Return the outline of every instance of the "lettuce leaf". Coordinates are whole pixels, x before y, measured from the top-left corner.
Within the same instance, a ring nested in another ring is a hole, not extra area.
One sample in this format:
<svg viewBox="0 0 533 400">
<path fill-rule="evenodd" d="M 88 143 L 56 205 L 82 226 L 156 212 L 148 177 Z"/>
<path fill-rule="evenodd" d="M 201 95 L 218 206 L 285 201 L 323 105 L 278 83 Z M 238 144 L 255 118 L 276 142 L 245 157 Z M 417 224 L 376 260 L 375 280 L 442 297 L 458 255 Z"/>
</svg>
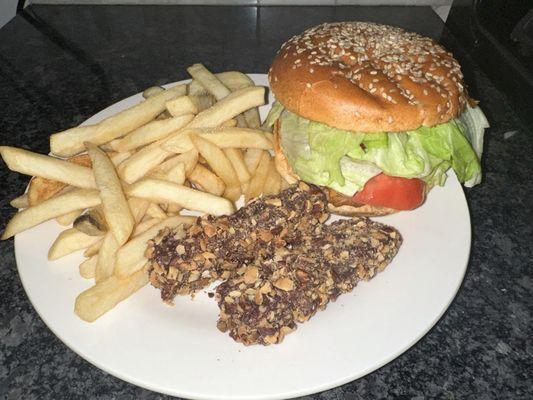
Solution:
<svg viewBox="0 0 533 400">
<path fill-rule="evenodd" d="M 450 167 L 454 169 L 460 181 L 478 183 L 481 178 L 481 168 L 478 160 L 481 155 L 484 129 L 487 125 L 482 112 L 478 109 L 467 109 L 464 123 L 452 120 L 447 123 L 431 127 L 422 127 L 413 131 L 388 133 L 380 132 L 368 134 L 337 129 L 324 124 L 308 120 L 286 110 L 280 104 L 275 112 L 281 123 L 280 135 L 282 148 L 291 166 L 301 178 L 311 183 L 330 187 L 346 195 L 350 196 L 361 189 L 368 180 L 381 172 L 391 176 L 422 179 L 430 185 L 443 185 L 446 179 L 446 172 Z M 475 140 L 475 148 L 469 141 Z"/>
</svg>

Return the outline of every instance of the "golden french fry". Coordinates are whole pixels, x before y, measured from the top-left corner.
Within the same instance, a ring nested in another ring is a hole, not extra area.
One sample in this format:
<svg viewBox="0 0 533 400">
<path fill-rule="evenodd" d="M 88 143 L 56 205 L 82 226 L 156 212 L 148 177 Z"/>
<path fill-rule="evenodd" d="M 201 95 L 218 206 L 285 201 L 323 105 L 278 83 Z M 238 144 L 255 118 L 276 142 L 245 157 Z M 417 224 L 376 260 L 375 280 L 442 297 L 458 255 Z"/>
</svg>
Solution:
<svg viewBox="0 0 533 400">
<path fill-rule="evenodd" d="M 96 283 L 104 280 L 112 275 L 114 270 L 116 254 L 120 246 L 111 231 L 109 231 L 102 240 L 102 244 L 99 251 L 97 258 L 97 263 L 95 273 L 95 279 Z"/>
<path fill-rule="evenodd" d="M 48 260 L 55 260 L 79 250 L 87 248 L 100 239 L 97 237 L 87 235 L 73 228 L 70 228 L 60 233 L 50 248 L 48 254 Z"/>
<path fill-rule="evenodd" d="M 68 226 L 72 224 L 76 219 L 83 211 L 84 210 L 75 210 L 71 212 L 57 217 L 56 220 L 60 225 L 64 226 Z"/>
<path fill-rule="evenodd" d="M 235 117 L 236 123 L 237 121 L 236 126 L 240 128 L 247 128 L 248 126 L 246 121 L 244 117 L 244 114 L 239 114 L 239 115 Z"/>
<path fill-rule="evenodd" d="M 264 185 L 263 191 L 262 191 L 264 195 L 270 195 L 279 194 L 281 187 L 281 177 L 277 170 L 275 166 L 274 160 L 271 159 L 269 167 L 269 171 Z"/>
<path fill-rule="evenodd" d="M 269 173 L 270 163 L 271 162 L 269 153 L 265 151 L 262 155 L 258 166 L 249 184 L 248 190 L 245 194 L 245 203 L 247 203 L 251 200 L 259 196 L 262 192 L 268 173 Z"/>
<path fill-rule="evenodd" d="M 224 121 L 224 122 L 220 124 L 220 127 L 236 127 L 237 125 L 237 120 L 235 119 L 229 119 L 231 120 Z"/>
<path fill-rule="evenodd" d="M 99 193 L 102 200 L 102 204 L 103 212 L 109 228 L 118 243 L 119 247 L 127 241 L 133 230 L 135 222 L 125 195 L 122 189 L 122 185 L 113 164 L 107 155 L 96 146 L 90 143 L 86 143 L 87 150 L 91 158 L 95 180 L 99 189 Z"/>
<path fill-rule="evenodd" d="M 126 277 L 134 273 L 148 261 L 145 254 L 148 245 L 148 241 L 156 237 L 159 231 L 167 227 L 176 229 L 176 234 L 184 236 L 185 232 L 183 226 L 191 225 L 196 221 L 196 217 L 175 216 L 169 217 L 142 233 L 133 238 L 127 243 L 119 249 L 116 255 L 115 276 L 122 278 Z"/>
<path fill-rule="evenodd" d="M 152 218 L 163 219 L 165 219 L 167 216 L 164 210 L 155 203 L 149 203 L 149 207 L 146 211 L 146 215 Z"/>
<path fill-rule="evenodd" d="M 97 256 L 93 255 L 82 262 L 79 266 L 79 270 L 80 276 L 81 276 L 86 279 L 91 279 L 95 277 L 95 273 L 97 261 Z"/>
<path fill-rule="evenodd" d="M 236 201 L 240 198 L 242 193 L 240 184 L 239 186 L 231 187 L 226 186 L 223 196 L 225 198 L 235 202 Z"/>
<path fill-rule="evenodd" d="M 246 165 L 244 161 L 243 155 L 241 150 L 236 148 L 229 148 L 223 150 L 225 155 L 229 159 L 233 166 L 237 174 L 239 181 L 241 185 L 241 188 L 249 182 L 251 178 L 251 176 L 247 169 Z"/>
<path fill-rule="evenodd" d="M 185 164 L 183 163 L 179 163 L 165 172 L 153 172 L 150 176 L 157 179 L 165 180 L 182 185 L 185 181 L 186 177 Z"/>
<path fill-rule="evenodd" d="M 216 78 L 220 80 L 226 87 L 232 91 L 235 91 L 250 86 L 254 86 L 254 82 L 246 75 L 240 72 L 236 71 L 227 71 L 223 72 L 214 74 Z M 193 79 L 188 85 L 187 92 L 190 95 L 202 95 L 208 92 L 205 89 L 200 83 Z"/>
<path fill-rule="evenodd" d="M 141 234 L 162 221 L 162 219 L 155 218 L 151 218 L 141 222 L 136 226 L 132 234 L 132 238 L 133 238 L 138 235 Z"/>
<path fill-rule="evenodd" d="M 86 249 L 83 254 L 84 257 L 91 257 L 98 254 L 100 248 L 102 244 L 102 237 L 97 237 L 100 239 Z"/>
<path fill-rule="evenodd" d="M 10 201 L 10 205 L 15 208 L 19 209 L 28 208 L 29 206 L 29 199 L 28 194 L 24 194 L 20 196 L 15 198 Z"/>
<path fill-rule="evenodd" d="M 248 127 L 254 129 L 259 129 L 261 126 L 261 121 L 259 111 L 257 107 L 253 107 L 243 113 L 245 119 Z"/>
<path fill-rule="evenodd" d="M 170 203 L 167 208 L 166 212 L 168 216 L 178 215 L 179 213 L 182 209 L 179 205 L 172 203 Z"/>
<path fill-rule="evenodd" d="M 135 273 L 123 279 L 112 276 L 100 282 L 83 292 L 76 298 L 75 307 L 75 312 L 83 321 L 92 322 L 108 311 L 116 306 L 116 305 L 147 284 L 149 280 L 148 273 L 146 268 L 141 268 Z"/>
<path fill-rule="evenodd" d="M 208 94 L 205 94 L 201 95 L 188 95 L 188 97 L 193 103 L 198 111 L 199 112 L 200 112 L 212 106 L 216 101 L 216 100 L 213 95 Z"/>
<path fill-rule="evenodd" d="M 198 161 L 198 153 L 195 148 L 192 150 L 172 157 L 166 160 L 153 170 L 155 174 L 166 173 L 178 164 L 182 162 L 185 166 L 185 172 L 187 177 L 190 174 L 196 165 Z"/>
<path fill-rule="evenodd" d="M 233 203 L 226 199 L 203 192 L 169 182 L 155 179 L 144 179 L 132 185 L 128 189 L 129 195 L 148 199 L 158 203 L 175 203 L 185 209 L 199 211 L 218 216 L 219 215 L 232 214 L 235 209 Z"/>
<path fill-rule="evenodd" d="M 172 155 L 172 153 L 161 148 L 160 142 L 155 142 L 143 148 L 123 162 L 118 168 L 118 172 L 121 178 L 128 183 L 133 183 L 145 176 L 148 172 L 164 161 L 167 158 Z"/>
<path fill-rule="evenodd" d="M 181 116 L 186 114 L 190 115 L 193 114 L 197 114 L 199 111 L 194 102 L 187 96 L 182 96 L 175 99 L 171 100 L 166 103 L 166 108 L 168 112 L 172 117 L 176 117 Z"/>
<path fill-rule="evenodd" d="M 222 149 L 231 148 L 238 148 L 247 149 L 251 148 L 269 150 L 273 148 L 272 141 L 267 137 L 263 131 L 244 128 L 227 127 L 223 128 L 201 129 L 191 129 L 187 128 L 182 131 L 180 135 L 175 135 L 161 146 L 166 150 L 178 153 L 189 151 L 193 148 L 189 135 L 194 134 L 213 143 L 218 147 Z"/>
<path fill-rule="evenodd" d="M 116 144 L 116 149 L 119 151 L 129 151 L 162 139 L 163 139 L 172 133 L 182 128 L 193 119 L 194 115 L 189 113 L 171 118 L 160 120 L 154 120 L 136 129 L 129 133 Z M 185 96 L 178 98 L 179 99 L 186 98 Z"/>
<path fill-rule="evenodd" d="M 149 206 L 150 206 L 150 202 L 144 199 L 129 197 L 128 199 L 128 203 L 133 216 L 135 222 L 138 223 L 142 220 L 146 213 Z"/>
<path fill-rule="evenodd" d="M 122 152 L 116 153 L 112 155 L 108 154 L 115 167 L 117 167 L 123 162 L 130 157 L 133 153 L 128 151 L 124 151 Z"/>
<path fill-rule="evenodd" d="M 179 85 L 164 91 L 130 108 L 120 112 L 94 125 L 76 127 L 51 135 L 50 140 L 50 148 L 52 153 L 58 156 L 65 157 L 71 156 L 79 153 L 83 151 L 85 142 L 90 142 L 96 145 L 103 144 L 120 137 L 145 124 L 152 120 L 159 114 L 164 111 L 166 102 L 174 98 L 184 95 L 187 88 L 183 85 Z"/>
<path fill-rule="evenodd" d="M 219 101 L 229 95 L 231 92 L 223 83 L 202 64 L 195 64 L 190 67 L 187 70 L 194 80 L 202 86 Z"/>
<path fill-rule="evenodd" d="M 260 161 L 263 154 L 263 151 L 259 149 L 247 149 L 244 155 L 244 161 L 250 174 L 253 175 Z"/>
<path fill-rule="evenodd" d="M 209 141 L 195 135 L 190 135 L 191 139 L 198 151 L 205 159 L 211 168 L 224 182 L 226 186 L 226 192 L 230 194 L 230 200 L 236 200 L 240 194 L 240 183 L 236 172 L 232 164 L 221 149 Z M 238 195 L 235 188 L 238 188 Z"/>
<path fill-rule="evenodd" d="M 197 164 L 189 176 L 190 182 L 194 184 L 198 188 L 203 191 L 210 193 L 217 196 L 221 196 L 225 190 L 225 185 L 223 181 L 216 175 L 201 164 Z"/>
<path fill-rule="evenodd" d="M 281 181 L 281 185 L 280 189 L 281 191 L 286 189 L 290 187 L 291 185 L 292 184 L 288 182 L 282 177 Z"/>
<path fill-rule="evenodd" d="M 166 90 L 164 88 L 160 86 L 153 86 L 144 90 L 142 94 L 143 98 L 147 99 L 156 95 Z"/>
<path fill-rule="evenodd" d="M 57 181 L 77 187 L 88 189 L 95 189 L 96 185 L 90 168 L 60 159 L 8 146 L 0 146 L 0 154 L 10 170 L 32 176 L 36 176 Z"/>
<path fill-rule="evenodd" d="M 48 220 L 70 212 L 76 210 L 81 210 L 99 205 L 101 201 L 97 190 L 80 189 L 76 189 L 46 200 L 36 205 L 23 210 L 14 215 L 7 225 L 3 234 L 0 240 L 8 239 L 14 235 Z"/>
<path fill-rule="evenodd" d="M 192 128 L 209 128 L 218 126 L 222 123 L 232 118 L 253 107 L 259 106 L 265 104 L 265 91 L 264 87 L 249 87 L 234 92 L 213 105 L 212 107 L 201 112 L 191 121 L 187 127 Z"/>
</svg>

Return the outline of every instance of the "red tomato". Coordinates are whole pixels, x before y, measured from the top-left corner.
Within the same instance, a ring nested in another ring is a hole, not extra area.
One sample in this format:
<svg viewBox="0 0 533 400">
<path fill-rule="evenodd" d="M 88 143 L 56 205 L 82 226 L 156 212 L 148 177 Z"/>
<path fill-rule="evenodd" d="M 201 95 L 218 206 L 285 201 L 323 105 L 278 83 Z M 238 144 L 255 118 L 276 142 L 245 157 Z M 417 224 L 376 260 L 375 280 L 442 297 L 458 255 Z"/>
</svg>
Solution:
<svg viewBox="0 0 533 400">
<path fill-rule="evenodd" d="M 362 204 L 366 204 L 391 208 L 398 210 L 410 210 L 418 207 L 424 202 L 425 196 L 425 183 L 419 179 L 410 179 L 406 178 L 389 176 L 382 173 L 369 180 L 361 191 L 357 192 L 354 196 L 354 200 Z"/>
</svg>

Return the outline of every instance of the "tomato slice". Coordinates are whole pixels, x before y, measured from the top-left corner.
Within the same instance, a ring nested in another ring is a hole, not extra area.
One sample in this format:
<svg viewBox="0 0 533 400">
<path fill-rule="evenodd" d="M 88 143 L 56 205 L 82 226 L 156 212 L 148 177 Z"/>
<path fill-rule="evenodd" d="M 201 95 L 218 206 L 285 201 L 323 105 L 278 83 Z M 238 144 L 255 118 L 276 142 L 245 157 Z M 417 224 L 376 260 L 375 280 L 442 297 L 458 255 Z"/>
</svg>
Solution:
<svg viewBox="0 0 533 400">
<path fill-rule="evenodd" d="M 354 200 L 359 203 L 392 208 L 398 210 L 410 210 L 418 207 L 425 201 L 425 184 L 422 180 L 414 178 L 410 179 L 406 178 L 389 176 L 382 173 L 369 180 L 361 191 L 357 192 L 354 196 Z"/>
</svg>

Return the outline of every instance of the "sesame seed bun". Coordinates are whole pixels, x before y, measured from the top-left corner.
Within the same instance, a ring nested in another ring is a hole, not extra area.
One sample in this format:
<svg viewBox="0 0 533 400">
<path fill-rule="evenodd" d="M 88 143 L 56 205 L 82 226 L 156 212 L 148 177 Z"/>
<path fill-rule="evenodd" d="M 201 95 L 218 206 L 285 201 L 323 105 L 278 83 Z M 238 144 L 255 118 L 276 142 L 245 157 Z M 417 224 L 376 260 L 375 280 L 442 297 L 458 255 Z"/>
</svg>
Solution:
<svg viewBox="0 0 533 400">
<path fill-rule="evenodd" d="M 392 214 L 397 212 L 397 210 L 389 208 L 356 203 L 353 199 L 337 192 L 329 188 L 321 187 L 325 192 L 328 199 L 328 207 L 329 211 L 335 214 L 347 216 L 380 216 Z M 273 145 L 275 154 L 274 158 L 276 169 L 280 174 L 289 184 L 293 184 L 299 181 L 299 177 L 293 172 L 291 167 L 282 151 L 279 140 L 279 121 L 274 124 L 274 141 Z"/>
<path fill-rule="evenodd" d="M 449 52 L 432 40 L 399 28 L 371 23 L 355 22 L 343 22 L 322 24 L 293 37 L 283 45 L 274 60 L 269 73 L 270 87 L 277 100 L 290 111 L 308 119 L 324 123 L 336 128 L 362 132 L 389 132 L 413 130 L 423 126 L 432 126 L 446 122 L 458 116 L 464 109 L 469 97 L 464 89 L 462 72 L 458 63 Z"/>
</svg>

